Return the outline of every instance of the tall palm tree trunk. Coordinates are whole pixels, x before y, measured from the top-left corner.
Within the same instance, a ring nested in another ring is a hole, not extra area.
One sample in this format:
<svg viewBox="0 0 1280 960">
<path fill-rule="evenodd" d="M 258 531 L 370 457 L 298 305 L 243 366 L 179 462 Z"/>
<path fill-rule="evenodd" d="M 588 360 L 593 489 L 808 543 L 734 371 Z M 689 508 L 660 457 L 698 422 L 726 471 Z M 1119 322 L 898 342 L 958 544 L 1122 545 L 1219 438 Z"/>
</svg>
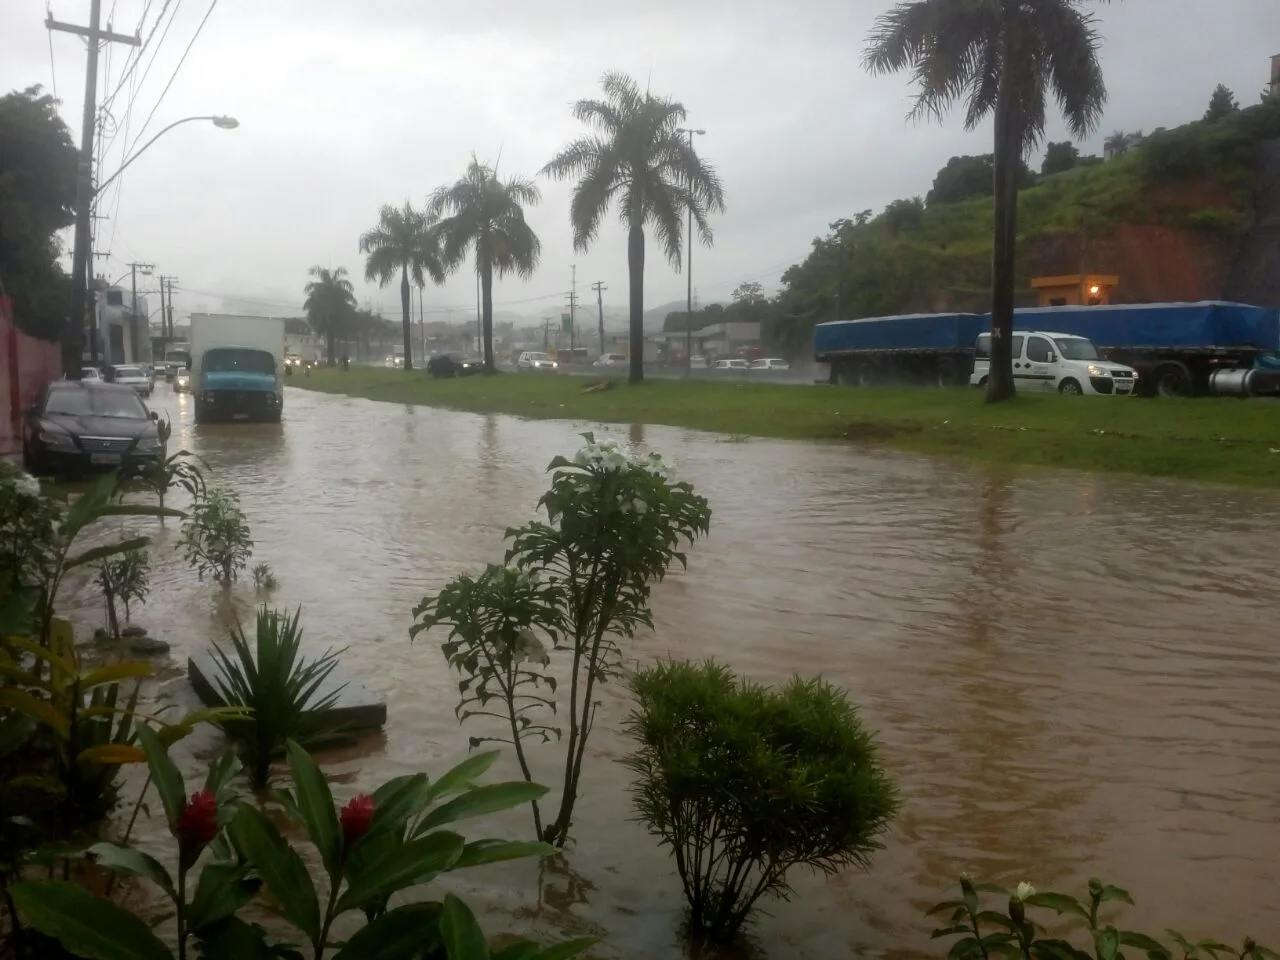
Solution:
<svg viewBox="0 0 1280 960">
<path fill-rule="evenodd" d="M 326 331 L 327 358 L 327 366 L 331 367 L 335 366 L 336 362 L 335 350 L 336 346 L 336 334 L 333 325 L 334 322 L 331 314 L 327 316 Z"/>
<path fill-rule="evenodd" d="M 642 226 L 637 223 L 631 226 L 628 239 L 629 306 L 629 383 L 636 384 L 643 382 L 644 376 L 644 287 L 645 239 Z"/>
<path fill-rule="evenodd" d="M 410 309 L 410 287 L 408 275 L 408 263 L 402 263 L 401 297 L 403 332 L 404 356 L 404 370 L 413 370 L 412 335 Z"/>
<path fill-rule="evenodd" d="M 481 263 L 482 330 L 484 368 L 486 373 L 496 373 L 496 367 L 493 342 L 493 301 L 492 296 L 493 274 L 493 267 L 491 258 L 486 255 Z"/>
<path fill-rule="evenodd" d="M 1002 79 L 995 112 L 994 177 L 994 226 L 992 292 L 992 345 L 986 396 L 987 403 L 1011 400 L 1016 394 L 1012 363 L 1012 344 L 1016 258 L 1017 173 L 1022 141 L 1010 78 L 1007 71 Z"/>
</svg>

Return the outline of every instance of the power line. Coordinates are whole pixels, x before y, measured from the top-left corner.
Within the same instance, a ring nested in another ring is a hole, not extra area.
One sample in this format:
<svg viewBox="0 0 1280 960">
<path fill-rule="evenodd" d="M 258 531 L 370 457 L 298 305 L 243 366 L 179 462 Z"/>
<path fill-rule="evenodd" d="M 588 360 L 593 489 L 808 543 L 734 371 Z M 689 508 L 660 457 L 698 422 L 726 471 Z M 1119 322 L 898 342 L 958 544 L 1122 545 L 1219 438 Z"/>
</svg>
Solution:
<svg viewBox="0 0 1280 960">
<path fill-rule="evenodd" d="M 132 56 L 125 72 L 121 77 L 112 93 L 103 101 L 103 110 L 109 109 L 119 92 L 134 73 L 137 66 L 155 34 L 173 0 L 165 0 L 164 4 L 157 19 L 140 48 L 135 51 L 136 55 Z M 137 30 L 140 34 L 144 22 L 152 4 L 152 0 L 148 0 L 138 24 Z M 152 63 L 155 57 L 153 52 Z"/>
<path fill-rule="evenodd" d="M 139 130 L 133 141 L 133 146 L 140 140 L 178 74 L 192 48 L 217 5 L 218 0 L 212 0 L 209 7 L 184 51 L 178 63 L 143 125 Z"/>
</svg>

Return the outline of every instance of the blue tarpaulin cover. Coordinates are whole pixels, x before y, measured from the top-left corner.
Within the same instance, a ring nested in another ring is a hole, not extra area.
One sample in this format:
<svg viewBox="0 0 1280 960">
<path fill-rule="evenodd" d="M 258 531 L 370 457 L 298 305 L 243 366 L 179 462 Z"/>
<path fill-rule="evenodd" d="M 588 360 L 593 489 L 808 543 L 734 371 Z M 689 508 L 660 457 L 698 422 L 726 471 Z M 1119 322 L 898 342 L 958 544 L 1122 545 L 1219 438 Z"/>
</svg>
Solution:
<svg viewBox="0 0 1280 960">
<path fill-rule="evenodd" d="M 946 350 L 971 349 L 978 335 L 990 326 L 988 319 L 981 314 L 919 314 L 844 321 L 830 321 L 815 326 L 814 347 L 816 355 L 854 351 L 918 350 Z"/>
</svg>

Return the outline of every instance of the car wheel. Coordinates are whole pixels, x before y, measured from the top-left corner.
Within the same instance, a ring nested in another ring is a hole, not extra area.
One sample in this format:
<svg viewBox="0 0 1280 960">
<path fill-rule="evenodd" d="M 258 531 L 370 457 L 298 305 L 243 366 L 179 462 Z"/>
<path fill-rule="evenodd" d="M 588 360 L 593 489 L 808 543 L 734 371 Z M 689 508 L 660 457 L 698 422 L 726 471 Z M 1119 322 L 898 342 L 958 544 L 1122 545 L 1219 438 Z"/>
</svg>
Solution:
<svg viewBox="0 0 1280 960">
<path fill-rule="evenodd" d="M 1080 396 L 1084 393 L 1081 386 L 1075 379 L 1065 379 L 1059 386 L 1059 393 L 1068 396 Z"/>
</svg>

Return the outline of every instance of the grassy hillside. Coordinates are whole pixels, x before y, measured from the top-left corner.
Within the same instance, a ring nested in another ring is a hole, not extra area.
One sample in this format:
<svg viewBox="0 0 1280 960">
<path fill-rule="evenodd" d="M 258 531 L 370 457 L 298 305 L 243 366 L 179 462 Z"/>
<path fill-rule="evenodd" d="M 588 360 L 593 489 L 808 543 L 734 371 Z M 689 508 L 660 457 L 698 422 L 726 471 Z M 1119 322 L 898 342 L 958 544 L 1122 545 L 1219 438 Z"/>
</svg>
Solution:
<svg viewBox="0 0 1280 960">
<path fill-rule="evenodd" d="M 1157 300 L 1197 295 L 1218 296 L 1241 234 L 1253 223 L 1262 143 L 1280 137 L 1280 96 L 1213 122 L 1198 121 L 1176 129 L 1153 133 L 1127 155 L 1042 178 L 1020 192 L 1019 217 L 1021 297 L 1030 301 L 1032 276 L 1077 273 L 1082 259 L 1090 272 L 1120 274 L 1120 300 Z M 784 274 L 783 285 L 765 335 L 792 354 L 806 353 L 815 321 L 917 311 L 986 309 L 989 296 L 993 202 L 988 196 L 948 203 L 900 199 L 866 222 L 837 220 L 827 236 L 816 239 L 807 259 Z"/>
</svg>

